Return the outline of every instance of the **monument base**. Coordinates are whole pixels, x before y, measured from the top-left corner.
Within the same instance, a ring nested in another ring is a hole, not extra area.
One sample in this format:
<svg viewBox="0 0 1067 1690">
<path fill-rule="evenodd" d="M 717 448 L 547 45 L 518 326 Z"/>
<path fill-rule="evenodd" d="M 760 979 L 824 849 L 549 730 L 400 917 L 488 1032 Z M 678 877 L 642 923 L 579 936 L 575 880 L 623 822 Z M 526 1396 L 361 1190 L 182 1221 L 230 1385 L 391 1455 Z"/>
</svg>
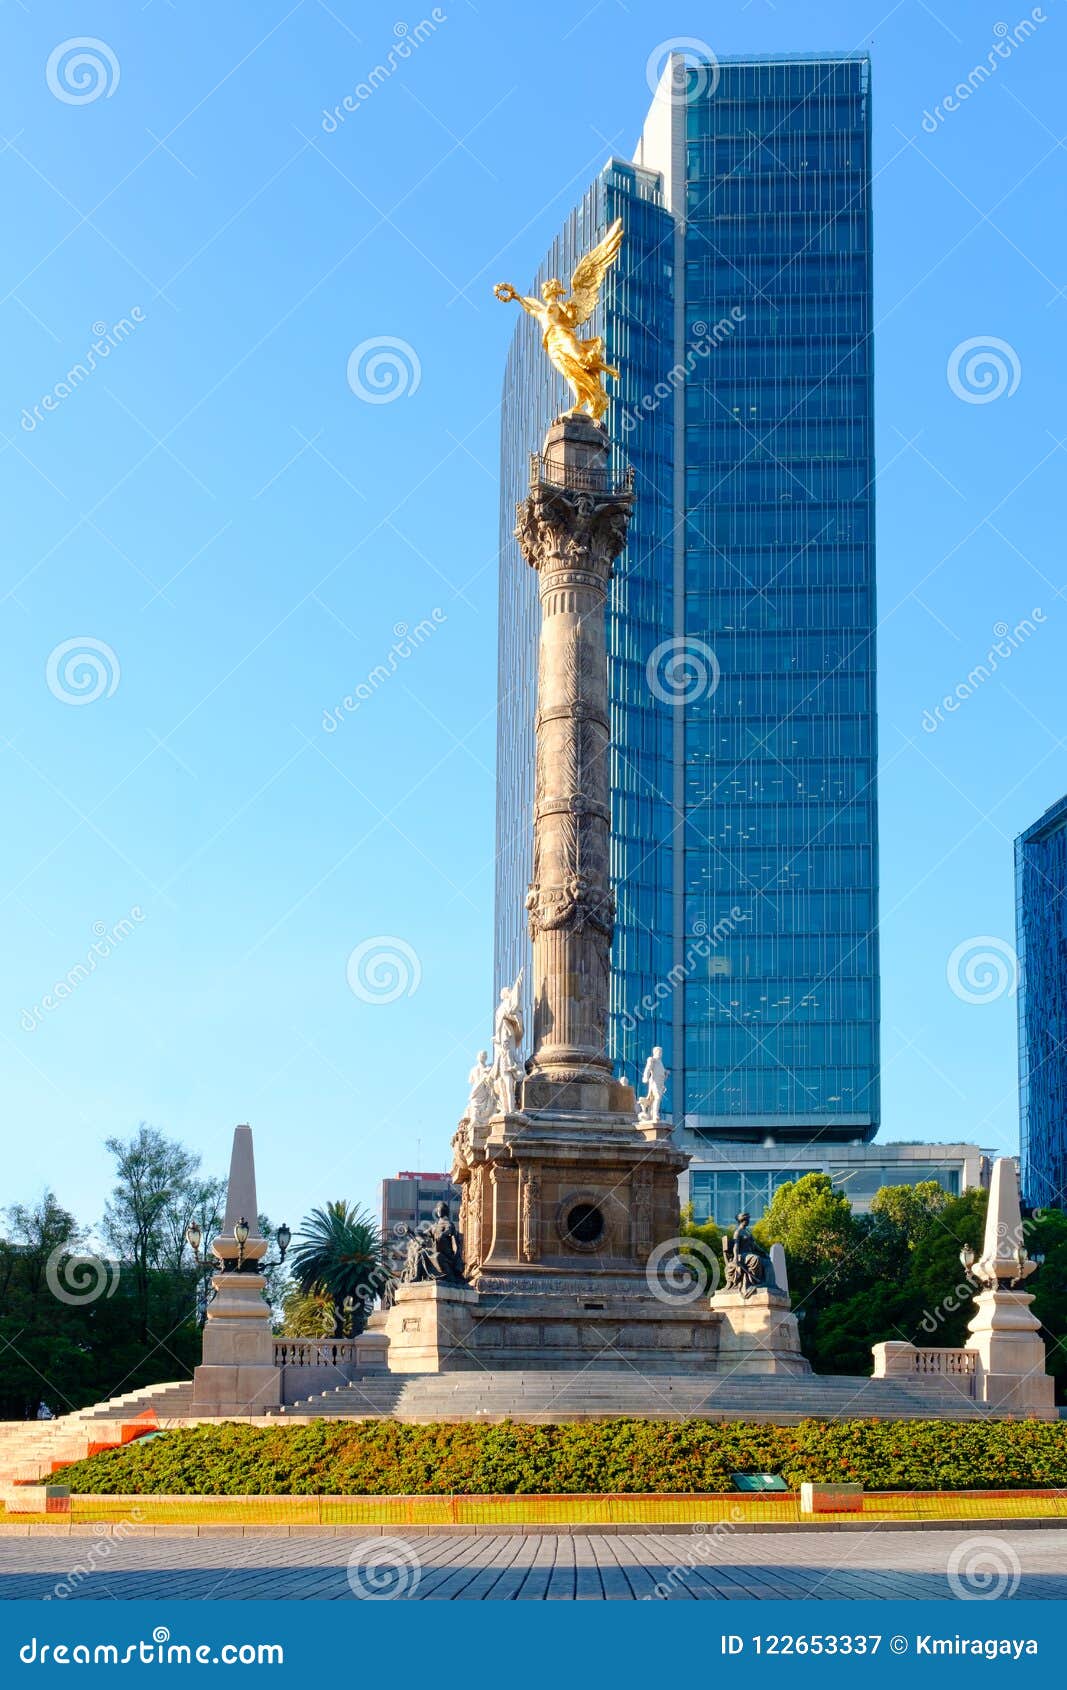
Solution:
<svg viewBox="0 0 1067 1690">
<path fill-rule="evenodd" d="M 978 1399 L 1002 1411 L 1046 1418 L 1054 1415 L 1054 1380 L 1045 1373 L 1046 1357 L 1039 1323 L 1031 1311 L 1032 1295 L 1022 1290 L 997 1287 L 981 1290 L 975 1300 L 975 1313 L 969 1324 L 966 1350 L 976 1353 Z"/>
<path fill-rule="evenodd" d="M 721 1290 L 714 1295 L 710 1308 L 722 1318 L 719 1342 L 719 1369 L 724 1372 L 733 1371 L 743 1374 L 782 1374 L 803 1375 L 811 1373 L 811 1365 L 801 1352 L 798 1322 L 792 1312 L 788 1295 L 778 1290 L 756 1289 L 747 1297 L 736 1291 Z"/>
<path fill-rule="evenodd" d="M 220 1271 L 213 1276 L 214 1298 L 209 1302 L 203 1337 L 202 1362 L 193 1372 L 193 1414 L 223 1416 L 265 1413 L 283 1402 L 281 1371 L 275 1364 L 270 1308 L 263 1297 L 267 1280 L 257 1272 Z M 216 1252 L 229 1249 L 228 1240 L 217 1241 Z M 267 1248 L 261 1239 L 255 1241 L 257 1247 Z"/>
<path fill-rule="evenodd" d="M 271 1365 L 243 1365 L 203 1364 L 194 1369 L 191 1414 L 225 1418 L 264 1414 L 280 1405 L 283 1399 L 280 1369 Z"/>
<path fill-rule="evenodd" d="M 389 1368 L 392 1373 L 593 1369 L 666 1374 L 709 1373 L 717 1369 L 721 1316 L 704 1302 L 669 1306 L 650 1294 L 645 1278 L 634 1276 L 572 1279 L 553 1274 L 527 1274 L 480 1277 L 478 1290 L 464 1290 L 434 1283 L 400 1286 L 384 1326 L 389 1339 Z"/>
<path fill-rule="evenodd" d="M 387 1363 L 391 1373 L 429 1373 L 466 1370 L 480 1365 L 471 1341 L 478 1315 L 479 1295 L 473 1290 L 432 1281 L 397 1286 L 393 1304 L 386 1313 L 380 1330 L 388 1340 Z"/>
</svg>

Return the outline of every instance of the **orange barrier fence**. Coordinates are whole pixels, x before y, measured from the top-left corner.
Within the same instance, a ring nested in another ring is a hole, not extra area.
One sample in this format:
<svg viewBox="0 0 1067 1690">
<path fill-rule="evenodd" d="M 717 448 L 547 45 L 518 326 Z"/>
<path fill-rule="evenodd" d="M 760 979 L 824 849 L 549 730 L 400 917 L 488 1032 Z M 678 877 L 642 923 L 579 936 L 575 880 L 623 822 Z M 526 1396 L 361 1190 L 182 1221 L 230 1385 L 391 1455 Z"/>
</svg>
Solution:
<svg viewBox="0 0 1067 1690">
<path fill-rule="evenodd" d="M 49 1516 L 62 1510 L 73 1524 L 343 1526 L 391 1527 L 492 1526 L 617 1525 L 701 1525 L 726 1532 L 753 1524 L 825 1524 L 825 1520 L 800 1514 L 798 1494 L 589 1494 L 462 1496 L 140 1496 L 72 1495 L 54 1509 L 50 1498 Z M 957 1492 L 868 1492 L 862 1497 L 862 1519 L 867 1523 L 1043 1518 L 1067 1519 L 1067 1494 L 1057 1491 L 1014 1490 Z M 31 1523 L 36 1516 L 7 1514 L 7 1522 Z"/>
</svg>

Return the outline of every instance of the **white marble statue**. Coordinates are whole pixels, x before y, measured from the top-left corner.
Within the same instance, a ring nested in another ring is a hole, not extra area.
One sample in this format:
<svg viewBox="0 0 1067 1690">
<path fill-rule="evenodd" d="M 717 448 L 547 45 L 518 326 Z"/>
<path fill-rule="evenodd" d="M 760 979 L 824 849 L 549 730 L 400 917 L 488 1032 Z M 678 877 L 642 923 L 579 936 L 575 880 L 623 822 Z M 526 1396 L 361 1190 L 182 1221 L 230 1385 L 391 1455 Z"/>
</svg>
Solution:
<svg viewBox="0 0 1067 1690">
<path fill-rule="evenodd" d="M 658 1124 L 669 1071 L 665 1068 L 662 1058 L 662 1047 L 656 1045 L 647 1061 L 643 1070 L 642 1083 L 648 1088 L 646 1095 L 638 1100 L 638 1120 Z"/>
<path fill-rule="evenodd" d="M 488 1063 L 488 1052 L 482 1049 L 468 1075 L 469 1094 L 464 1120 L 472 1129 L 482 1127 L 490 1118 L 494 1110 L 495 1095 L 492 1066 Z"/>
<path fill-rule="evenodd" d="M 519 1052 L 524 1033 L 524 1025 L 520 1002 L 522 975 L 521 970 L 513 986 L 501 988 L 499 1002 L 495 1013 L 493 1046 L 494 1050 L 491 1074 L 497 1106 L 502 1113 L 514 1113 L 516 1108 L 516 1086 L 524 1071 Z"/>
</svg>

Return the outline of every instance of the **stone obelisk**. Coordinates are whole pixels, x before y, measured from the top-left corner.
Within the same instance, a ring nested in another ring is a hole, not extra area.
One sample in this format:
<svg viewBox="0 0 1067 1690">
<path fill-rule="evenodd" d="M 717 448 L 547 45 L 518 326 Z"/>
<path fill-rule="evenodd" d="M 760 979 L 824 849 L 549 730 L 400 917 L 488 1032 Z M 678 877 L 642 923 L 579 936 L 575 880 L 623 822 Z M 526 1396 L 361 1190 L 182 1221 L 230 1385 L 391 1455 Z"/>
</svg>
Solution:
<svg viewBox="0 0 1067 1690">
<path fill-rule="evenodd" d="M 267 1281 L 258 1267 L 270 1248 L 259 1227 L 252 1131 L 248 1125 L 238 1125 L 234 1131 L 225 1214 L 221 1233 L 210 1246 L 218 1267 L 212 1278 L 213 1296 L 209 1303 L 203 1336 L 202 1362 L 193 1373 L 193 1413 L 230 1416 L 263 1414 L 281 1402 L 281 1379 L 274 1357 L 270 1307 L 263 1295 Z M 243 1245 L 235 1237 L 240 1222 L 247 1222 L 250 1231 Z"/>
<path fill-rule="evenodd" d="M 1016 1165 L 1012 1158 L 998 1158 L 993 1166 L 981 1257 L 972 1265 L 971 1276 L 982 1286 L 975 1299 L 975 1312 L 969 1324 L 966 1349 L 977 1353 L 980 1399 L 1007 1411 L 1023 1414 L 1054 1414 L 1054 1381 L 1046 1372 L 1046 1353 L 1039 1322 L 1030 1307 L 1034 1297 L 1021 1287 L 1038 1266 L 1026 1253 Z"/>
<path fill-rule="evenodd" d="M 610 792 L 605 605 L 614 561 L 624 546 L 633 497 L 631 472 L 620 486 L 612 484 L 607 430 L 584 414 L 559 417 L 547 433 L 543 453 L 532 456 L 530 492 L 519 507 L 516 534 L 527 561 L 538 571 L 542 617 L 535 726 L 536 760 L 533 826 L 533 877 L 526 903 L 533 949 L 534 1045 L 522 1094 L 525 1111 L 632 1115 L 635 1100 L 629 1086 L 615 1081 L 606 1047 L 611 944 L 615 914 L 609 862 Z"/>
</svg>

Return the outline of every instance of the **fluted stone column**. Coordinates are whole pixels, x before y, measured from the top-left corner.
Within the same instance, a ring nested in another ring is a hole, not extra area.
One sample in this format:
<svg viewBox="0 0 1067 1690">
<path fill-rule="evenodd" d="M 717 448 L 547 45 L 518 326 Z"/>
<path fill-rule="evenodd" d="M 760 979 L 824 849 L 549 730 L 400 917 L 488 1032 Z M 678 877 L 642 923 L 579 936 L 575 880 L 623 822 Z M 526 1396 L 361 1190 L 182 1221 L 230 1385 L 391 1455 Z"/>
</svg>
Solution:
<svg viewBox="0 0 1067 1690">
<path fill-rule="evenodd" d="M 615 912 L 609 865 L 610 798 L 605 606 L 613 562 L 623 548 L 633 499 L 632 476 L 618 488 L 610 483 L 608 432 L 586 415 L 559 417 L 547 433 L 542 456 L 533 458 L 530 492 L 518 509 L 517 537 L 528 562 L 538 570 L 542 617 L 537 698 L 533 873 L 527 904 L 533 949 L 534 1048 L 523 1090 L 523 1108 L 534 1111 L 633 1111 L 633 1091 L 613 1079 L 606 1047 L 610 957 Z"/>
</svg>

